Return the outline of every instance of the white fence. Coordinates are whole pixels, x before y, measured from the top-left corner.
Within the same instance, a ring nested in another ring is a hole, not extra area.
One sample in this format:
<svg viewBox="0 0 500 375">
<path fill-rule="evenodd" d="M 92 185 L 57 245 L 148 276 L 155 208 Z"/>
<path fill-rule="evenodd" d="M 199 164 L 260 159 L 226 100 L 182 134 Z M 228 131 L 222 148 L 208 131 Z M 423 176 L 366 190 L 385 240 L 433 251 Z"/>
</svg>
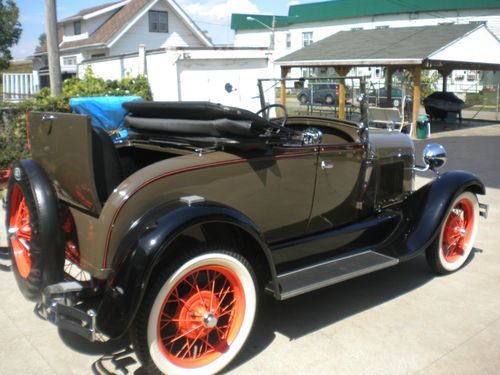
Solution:
<svg viewBox="0 0 500 375">
<path fill-rule="evenodd" d="M 34 77 L 32 73 L 3 73 L 2 83 L 3 85 L 3 101 L 20 101 L 31 98 L 38 90 L 38 85 L 36 85 Z"/>
</svg>

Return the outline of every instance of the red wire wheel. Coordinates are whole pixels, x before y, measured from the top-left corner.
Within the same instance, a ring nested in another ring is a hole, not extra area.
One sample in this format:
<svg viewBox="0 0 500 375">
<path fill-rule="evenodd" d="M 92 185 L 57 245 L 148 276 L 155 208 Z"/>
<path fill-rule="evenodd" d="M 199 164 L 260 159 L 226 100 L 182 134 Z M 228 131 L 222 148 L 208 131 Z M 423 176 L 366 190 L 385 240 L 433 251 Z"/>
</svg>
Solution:
<svg viewBox="0 0 500 375">
<path fill-rule="evenodd" d="M 185 275 L 171 290 L 164 302 L 159 316 L 157 325 L 159 345 L 164 355 L 174 364 L 181 367 L 193 368 L 202 366 L 212 362 L 228 349 L 241 328 L 245 309 L 245 302 L 243 288 L 237 276 L 231 269 L 220 266 L 204 266 L 196 269 Z"/>
<path fill-rule="evenodd" d="M 146 324 L 147 337 L 141 340 L 142 324 L 140 314 L 136 325 L 136 335 L 132 334 L 135 350 L 148 371 L 155 372 L 151 366 L 164 373 L 173 374 L 216 373 L 223 369 L 236 355 L 244 344 L 252 328 L 256 309 L 256 286 L 255 276 L 248 262 L 237 253 L 225 252 L 198 254 L 173 271 L 164 273 L 151 294 L 151 308 L 147 300 L 143 307 L 144 311 L 149 310 Z"/>
<path fill-rule="evenodd" d="M 6 225 L 8 229 L 9 241 L 9 251 L 12 262 L 12 269 L 20 290 L 27 299 L 33 301 L 38 301 L 45 286 L 58 282 L 63 280 L 64 251 L 62 240 L 56 195 L 48 178 L 38 164 L 32 160 L 23 160 L 13 166 L 11 175 L 8 182 L 6 213 Z"/>
<path fill-rule="evenodd" d="M 454 205 L 450 213 L 443 229 L 442 244 L 443 257 L 447 262 L 452 263 L 457 261 L 463 256 L 472 236 L 475 222 L 473 203 L 469 199 L 463 198 Z"/>
<path fill-rule="evenodd" d="M 30 249 L 30 245 L 32 234 L 32 230 L 30 220 L 30 215 L 25 196 L 18 185 L 14 185 L 12 190 L 10 203 L 9 232 L 13 256 L 20 276 L 25 279 L 30 275 L 32 268 L 32 263 Z"/>
<path fill-rule="evenodd" d="M 459 269 L 465 262 L 471 253 L 477 232 L 479 213 L 479 205 L 476 195 L 467 191 L 455 198 L 450 207 L 441 226 L 440 235 L 427 251 L 427 257 L 429 264 L 434 271 L 440 274 L 450 273 Z"/>
</svg>

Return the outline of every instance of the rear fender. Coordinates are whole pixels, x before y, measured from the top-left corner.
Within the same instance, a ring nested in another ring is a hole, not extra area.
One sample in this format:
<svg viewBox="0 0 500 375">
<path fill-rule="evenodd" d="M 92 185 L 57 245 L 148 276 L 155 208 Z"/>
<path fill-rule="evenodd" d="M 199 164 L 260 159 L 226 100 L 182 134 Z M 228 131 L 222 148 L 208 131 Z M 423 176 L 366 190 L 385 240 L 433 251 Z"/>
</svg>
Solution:
<svg viewBox="0 0 500 375">
<path fill-rule="evenodd" d="M 254 238 L 265 254 L 273 281 L 276 281 L 276 273 L 269 249 L 265 243 L 256 225 L 247 217 L 241 213 L 229 207 L 210 202 L 187 205 L 180 202 L 172 202 L 161 206 L 144 215 L 133 227 L 121 242 L 113 262 L 113 269 L 117 271 L 113 277 L 108 281 L 108 286 L 98 310 L 97 319 L 98 329 L 113 338 L 120 337 L 131 325 L 143 298 L 150 280 L 153 270 L 158 263 L 173 250 L 170 246 L 176 238 L 190 228 L 203 223 L 223 223 L 232 225 L 243 230 Z"/>
<path fill-rule="evenodd" d="M 391 245 L 386 245 L 394 255 L 403 260 L 417 255 L 428 247 L 438 234 L 442 222 L 452 201 L 461 193 L 468 190 L 476 194 L 485 195 L 485 186 L 477 177 L 470 173 L 463 171 L 452 171 L 441 175 L 412 194 L 405 202 L 403 206 L 403 213 L 405 221 L 398 233 L 391 241 Z"/>
</svg>

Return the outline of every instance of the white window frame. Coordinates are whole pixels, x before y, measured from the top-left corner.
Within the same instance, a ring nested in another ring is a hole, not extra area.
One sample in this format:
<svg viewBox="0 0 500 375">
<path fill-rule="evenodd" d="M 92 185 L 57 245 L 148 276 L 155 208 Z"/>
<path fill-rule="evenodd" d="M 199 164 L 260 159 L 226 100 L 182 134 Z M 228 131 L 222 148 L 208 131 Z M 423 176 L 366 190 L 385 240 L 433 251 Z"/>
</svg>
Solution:
<svg viewBox="0 0 500 375">
<path fill-rule="evenodd" d="M 314 35 L 312 31 L 307 31 L 309 32 L 302 32 L 302 46 L 304 47 L 314 43 Z"/>
<path fill-rule="evenodd" d="M 169 24 L 168 19 L 168 12 L 166 11 L 151 10 L 148 12 L 149 32 L 162 33 L 168 33 Z M 166 18 L 164 20 L 160 20 L 161 16 L 163 16 Z"/>
<path fill-rule="evenodd" d="M 73 55 L 71 56 L 63 56 L 62 58 L 64 67 L 65 66 L 73 66 L 77 65 L 77 56 Z"/>
</svg>

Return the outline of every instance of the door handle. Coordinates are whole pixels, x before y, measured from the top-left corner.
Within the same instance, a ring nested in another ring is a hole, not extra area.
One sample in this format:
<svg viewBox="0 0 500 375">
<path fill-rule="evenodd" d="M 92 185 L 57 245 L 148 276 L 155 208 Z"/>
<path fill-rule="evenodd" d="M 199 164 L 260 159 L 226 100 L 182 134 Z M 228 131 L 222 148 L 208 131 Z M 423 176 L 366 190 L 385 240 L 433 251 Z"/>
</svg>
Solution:
<svg viewBox="0 0 500 375">
<path fill-rule="evenodd" d="M 322 170 L 331 169 L 335 166 L 334 165 L 330 163 L 325 162 L 327 161 L 322 160 L 320 164 Z"/>
<path fill-rule="evenodd" d="M 42 117 L 42 121 L 52 121 L 57 119 L 58 118 L 54 115 L 50 114 L 44 114 Z"/>
</svg>

